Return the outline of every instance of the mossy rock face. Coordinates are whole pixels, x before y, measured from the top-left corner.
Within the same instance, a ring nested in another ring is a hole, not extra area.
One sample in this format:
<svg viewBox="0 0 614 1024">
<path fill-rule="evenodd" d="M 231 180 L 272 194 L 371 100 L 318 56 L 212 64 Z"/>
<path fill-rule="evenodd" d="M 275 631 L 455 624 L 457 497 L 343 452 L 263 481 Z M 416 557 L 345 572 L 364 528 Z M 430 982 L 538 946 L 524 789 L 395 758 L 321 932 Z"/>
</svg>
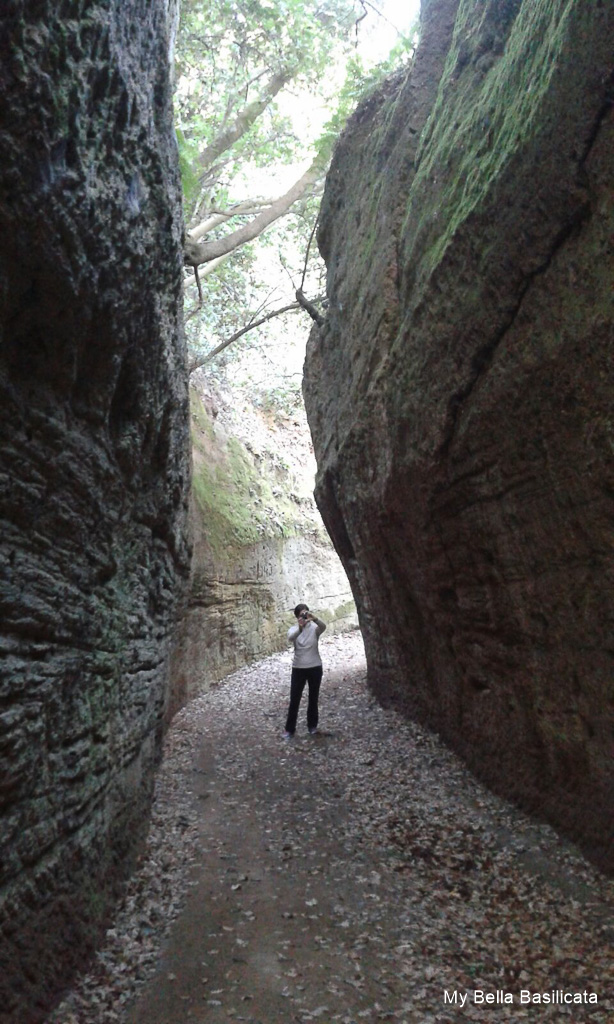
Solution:
<svg viewBox="0 0 614 1024">
<path fill-rule="evenodd" d="M 236 437 L 216 438 L 212 423 L 197 392 L 191 389 L 193 460 L 193 497 L 204 526 L 202 540 L 217 560 L 232 559 L 233 552 L 266 539 L 293 536 L 303 523 L 295 506 L 277 485 L 276 470 L 264 459 L 256 460 Z M 273 493 L 274 486 L 278 493 Z"/>
<path fill-rule="evenodd" d="M 237 668 L 285 647 L 287 631 L 295 622 L 292 610 L 299 600 L 305 600 L 326 621 L 330 630 L 356 627 L 356 612 L 347 577 L 322 525 L 309 492 L 312 480 L 297 478 L 298 468 L 289 464 L 275 442 L 258 449 L 233 434 L 227 423 L 221 427 L 194 387 L 192 394 L 193 484 L 191 517 L 194 546 L 189 606 L 184 624 L 179 663 L 184 686 L 179 701 L 199 692 Z M 259 414 L 251 411 L 256 426 Z"/>
<path fill-rule="evenodd" d="M 94 944 L 146 829 L 170 686 L 169 663 L 177 605 L 188 578 L 189 419 L 185 357 L 180 318 L 183 224 L 170 99 L 168 58 L 170 3 L 98 0 L 12 0 L 0 9 L 3 103 L 0 112 L 0 634 L 0 892 L 0 1018 L 35 1024 Z"/>
<path fill-rule="evenodd" d="M 611 75 L 614 64 L 614 7 L 580 0 L 434 0 L 424 5 L 421 43 L 408 76 L 391 80 L 354 115 L 334 154 L 322 206 L 319 236 L 328 271 L 329 313 L 324 327 L 311 333 L 303 389 L 318 462 L 317 500 L 356 593 L 372 686 L 386 700 L 437 729 L 493 787 L 539 812 L 580 841 L 599 864 L 614 870 L 614 810 L 608 752 L 614 712 L 610 698 L 612 603 L 611 497 L 614 491 L 611 424 L 613 227 Z"/>
</svg>

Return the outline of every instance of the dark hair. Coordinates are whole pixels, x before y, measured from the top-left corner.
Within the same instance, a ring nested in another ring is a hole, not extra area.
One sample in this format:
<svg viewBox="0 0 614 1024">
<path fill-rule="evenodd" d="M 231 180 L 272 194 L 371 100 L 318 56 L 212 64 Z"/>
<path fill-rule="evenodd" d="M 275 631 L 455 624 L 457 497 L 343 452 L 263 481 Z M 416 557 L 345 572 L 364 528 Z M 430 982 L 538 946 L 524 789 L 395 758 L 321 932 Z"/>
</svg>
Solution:
<svg viewBox="0 0 614 1024">
<path fill-rule="evenodd" d="M 303 603 L 299 603 L 294 609 L 294 615 L 298 618 L 301 612 L 309 610 L 307 605 Z"/>
</svg>

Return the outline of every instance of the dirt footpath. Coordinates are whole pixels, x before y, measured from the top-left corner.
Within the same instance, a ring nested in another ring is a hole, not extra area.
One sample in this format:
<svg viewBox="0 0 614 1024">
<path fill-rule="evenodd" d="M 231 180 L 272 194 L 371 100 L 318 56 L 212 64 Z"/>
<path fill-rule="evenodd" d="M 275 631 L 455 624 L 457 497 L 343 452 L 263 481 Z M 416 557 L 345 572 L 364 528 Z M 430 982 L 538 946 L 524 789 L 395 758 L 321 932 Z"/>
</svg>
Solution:
<svg viewBox="0 0 614 1024">
<path fill-rule="evenodd" d="M 614 888 L 547 827 L 536 824 L 480 787 L 456 758 L 431 734 L 376 706 L 366 689 L 363 651 L 358 633 L 322 642 L 325 674 L 321 697 L 321 734 L 308 736 L 303 705 L 296 737 L 290 742 L 281 739 L 289 687 L 290 654 L 278 655 L 236 674 L 181 712 L 173 726 L 160 779 L 150 850 L 95 966 L 53 1017 L 53 1024 L 219 1024 L 231 1021 L 266 1024 L 390 1021 L 408 1024 L 450 1024 L 462 1021 L 558 1021 L 609 1024 L 614 1020 L 614 960 L 612 956 Z"/>
</svg>

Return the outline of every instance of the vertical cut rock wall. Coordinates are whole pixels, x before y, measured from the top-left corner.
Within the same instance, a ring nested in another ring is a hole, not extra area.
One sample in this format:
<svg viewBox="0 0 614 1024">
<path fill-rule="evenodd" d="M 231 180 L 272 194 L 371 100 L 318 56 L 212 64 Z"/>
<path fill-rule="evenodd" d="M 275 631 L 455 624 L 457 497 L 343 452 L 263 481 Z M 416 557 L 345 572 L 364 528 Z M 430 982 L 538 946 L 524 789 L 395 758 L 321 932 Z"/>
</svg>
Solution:
<svg viewBox="0 0 614 1024">
<path fill-rule="evenodd" d="M 168 665 L 175 607 L 189 566 L 185 532 L 189 475 L 187 384 L 178 315 L 181 293 L 181 209 L 170 101 L 168 56 L 174 5 L 158 0 L 4 0 L 0 20 L 0 1021 L 27 1024 L 41 1020 L 49 1000 L 87 949 L 105 915 L 108 897 L 131 861 L 146 821 L 168 690 Z"/>
<path fill-rule="evenodd" d="M 329 314 L 323 328 L 312 333 L 306 363 L 305 396 L 318 462 L 317 501 L 351 580 L 365 637 L 371 686 L 384 699 L 438 730 L 485 781 L 573 835 L 602 866 L 614 869 L 614 779 L 612 751 L 614 724 L 614 491 L 613 338 L 614 136 L 613 126 L 614 10 L 612 3 L 561 0 L 432 0 L 423 3 L 421 41 L 411 73 L 393 78 L 355 113 L 336 150 L 326 187 L 318 239 L 328 267 Z"/>
</svg>

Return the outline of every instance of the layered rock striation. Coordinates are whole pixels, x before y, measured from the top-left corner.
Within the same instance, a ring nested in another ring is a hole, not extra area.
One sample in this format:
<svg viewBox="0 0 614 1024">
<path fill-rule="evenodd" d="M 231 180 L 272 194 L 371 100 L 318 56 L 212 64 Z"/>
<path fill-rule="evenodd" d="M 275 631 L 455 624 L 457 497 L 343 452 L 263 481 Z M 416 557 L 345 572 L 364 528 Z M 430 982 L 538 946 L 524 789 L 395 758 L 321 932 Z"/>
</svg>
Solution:
<svg viewBox="0 0 614 1024">
<path fill-rule="evenodd" d="M 614 776 L 611 747 L 614 724 L 614 562 L 611 543 L 614 502 L 613 332 L 614 9 L 611 4 L 566 0 L 431 0 L 422 4 L 421 40 L 411 71 L 392 78 L 355 112 L 336 150 L 323 198 L 319 242 L 328 267 L 329 311 L 325 325 L 311 334 L 305 370 L 305 399 L 318 462 L 317 501 L 352 583 L 367 650 L 370 684 L 380 697 L 436 729 L 491 786 L 559 826 L 604 867 L 614 870 Z"/>
<path fill-rule="evenodd" d="M 188 572 L 186 526 L 189 473 L 187 383 L 180 327 L 182 225 L 168 74 L 172 2 L 7 0 L 0 14 L 0 558 L 0 1021 L 30 1024 L 43 1018 L 46 1006 L 104 922 L 109 898 L 134 856 L 146 821 L 163 720 L 169 697 L 169 658 L 176 605 Z"/>
</svg>

